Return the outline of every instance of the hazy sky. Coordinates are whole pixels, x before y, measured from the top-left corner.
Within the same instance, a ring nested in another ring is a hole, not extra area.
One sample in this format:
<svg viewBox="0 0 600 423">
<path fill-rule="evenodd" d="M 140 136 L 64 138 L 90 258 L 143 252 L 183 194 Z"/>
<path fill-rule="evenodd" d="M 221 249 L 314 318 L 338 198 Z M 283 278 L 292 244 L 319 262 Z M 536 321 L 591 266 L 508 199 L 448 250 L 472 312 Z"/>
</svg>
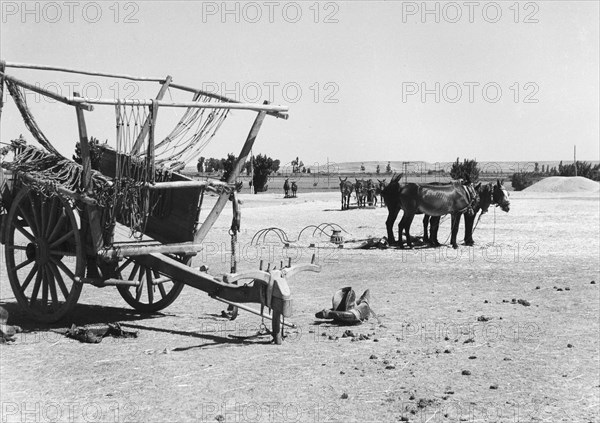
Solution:
<svg viewBox="0 0 600 423">
<path fill-rule="evenodd" d="M 488 161 L 572 159 L 574 143 L 580 160 L 599 160 L 599 5 L 598 1 L 506 2 L 244 2 L 44 2 L 2 1 L 1 57 L 7 61 L 53 65 L 90 70 L 162 77 L 170 73 L 176 82 L 211 89 L 243 101 L 260 102 L 264 99 L 290 106 L 290 120 L 267 119 L 254 150 L 287 161 L 298 155 L 306 163 L 331 161 L 402 160 L 448 161 L 464 157 Z M 74 85 L 90 97 L 153 97 L 159 89 L 158 84 L 81 77 L 74 75 L 7 69 L 8 73 L 68 95 Z M 30 96 L 29 103 L 42 128 L 64 154 L 70 154 L 77 139 L 75 115 L 73 109 Z M 227 121 L 221 135 L 204 151 L 206 156 L 222 156 L 229 152 L 238 153 L 254 114 L 236 111 Z M 91 134 L 101 139 L 114 139 L 114 109 L 100 106 L 87 115 Z M 26 132 L 10 99 L 3 111 L 1 134 L 4 142 Z M 161 111 L 159 129 L 166 133 L 180 109 L 172 114 Z M 171 91 L 166 99 L 189 100 L 191 95 Z"/>
</svg>

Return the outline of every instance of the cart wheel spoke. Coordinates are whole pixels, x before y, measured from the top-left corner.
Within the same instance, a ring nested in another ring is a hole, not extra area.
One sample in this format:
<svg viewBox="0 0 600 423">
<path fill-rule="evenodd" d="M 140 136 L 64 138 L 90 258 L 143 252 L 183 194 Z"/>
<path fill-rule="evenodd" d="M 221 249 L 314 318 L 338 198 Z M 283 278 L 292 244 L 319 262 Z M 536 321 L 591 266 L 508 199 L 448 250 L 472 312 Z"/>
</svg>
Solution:
<svg viewBox="0 0 600 423">
<path fill-rule="evenodd" d="M 59 270 L 56 265 L 52 262 L 48 263 L 50 269 L 54 276 L 54 278 L 60 289 L 65 299 L 67 299 L 69 295 L 69 292 L 63 280 Z"/>
<path fill-rule="evenodd" d="M 50 209 L 48 212 L 48 217 L 46 227 L 44 234 L 45 237 L 48 238 L 53 228 L 54 230 L 56 217 L 58 216 L 57 204 L 57 200 L 54 196 L 51 201 Z"/>
<path fill-rule="evenodd" d="M 48 301 L 48 294 L 49 290 L 48 283 L 48 274 L 44 265 L 40 268 L 40 272 L 42 275 L 42 307 L 47 307 Z"/>
<path fill-rule="evenodd" d="M 31 307 L 37 300 L 37 296 L 38 296 L 41 284 L 42 276 L 42 269 L 40 268 L 36 274 L 36 278 L 31 296 L 30 303 Z"/>
<path fill-rule="evenodd" d="M 56 236 L 59 236 L 61 230 L 67 218 L 65 214 L 61 213 L 57 223 L 56 224 L 52 230 L 51 234 L 47 237 L 48 241 L 52 242 Z"/>
<path fill-rule="evenodd" d="M 154 302 L 153 293 L 154 286 L 153 285 L 153 280 L 150 268 L 146 268 L 146 282 L 148 299 L 148 303 L 151 304 Z"/>
<path fill-rule="evenodd" d="M 28 196 L 29 198 L 29 202 L 31 206 L 31 210 L 33 218 L 31 220 L 32 229 L 36 234 L 40 234 L 39 218 L 39 214 L 37 205 L 35 204 L 36 202 L 34 198 L 34 193 L 33 195 L 31 190 Z"/>
<path fill-rule="evenodd" d="M 58 240 L 52 242 L 49 246 L 49 248 L 53 248 L 61 244 L 74 237 L 75 235 L 75 231 L 73 230 L 69 232 L 60 237 Z"/>
<path fill-rule="evenodd" d="M 56 286 L 55 278 L 53 273 L 51 269 L 51 264 L 47 263 L 45 271 L 45 273 L 47 277 L 48 285 L 52 302 L 52 307 L 54 310 L 58 308 L 58 300 Z"/>
<path fill-rule="evenodd" d="M 144 273 L 143 269 L 139 271 L 138 280 L 138 284 L 136 288 L 136 301 L 138 301 L 139 303 L 143 290 L 143 283 Z"/>
<path fill-rule="evenodd" d="M 159 283 L 157 284 L 161 297 L 164 298 L 168 295 L 167 294 L 166 291 L 163 285 L 163 283 Z M 153 270 L 156 281 L 160 276 L 159 271 Z"/>
<path fill-rule="evenodd" d="M 17 271 L 26 266 L 30 264 L 36 260 L 32 258 L 33 259 L 28 259 L 16 266 L 15 265 L 15 270 Z"/>
<path fill-rule="evenodd" d="M 29 273 L 25 279 L 23 284 L 20 288 L 22 293 L 24 293 L 29 284 L 38 271 L 38 267 L 36 262 L 34 264 Z"/>
<path fill-rule="evenodd" d="M 14 225 L 15 229 L 16 229 L 22 234 L 31 242 L 35 242 L 35 237 L 30 233 L 21 225 L 15 222 Z"/>
<path fill-rule="evenodd" d="M 57 266 L 61 270 L 73 281 L 75 280 L 75 276 L 71 270 L 61 261 L 54 257 L 50 256 L 49 258 L 51 262 Z"/>
</svg>

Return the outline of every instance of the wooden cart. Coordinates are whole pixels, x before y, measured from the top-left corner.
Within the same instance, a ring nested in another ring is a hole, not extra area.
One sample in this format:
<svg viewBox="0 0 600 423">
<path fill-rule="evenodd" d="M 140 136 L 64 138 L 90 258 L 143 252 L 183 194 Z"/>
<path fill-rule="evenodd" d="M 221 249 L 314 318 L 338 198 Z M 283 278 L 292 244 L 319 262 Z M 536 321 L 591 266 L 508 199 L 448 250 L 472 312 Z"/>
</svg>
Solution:
<svg viewBox="0 0 600 423">
<path fill-rule="evenodd" d="M 40 321 L 53 322 L 63 318 L 77 303 L 84 284 L 100 287 L 115 286 L 127 303 L 140 312 L 155 312 L 169 306 L 178 296 L 185 284 L 206 292 L 213 298 L 272 320 L 272 335 L 275 343 L 281 344 L 283 319 L 291 315 L 291 293 L 286 279 L 301 271 L 321 271 L 315 263 L 239 273 L 235 269 L 219 278 L 210 275 L 204 266 L 199 270 L 191 267 L 192 259 L 203 247 L 203 241 L 227 203 L 233 202 L 234 217 L 230 233 L 235 236 L 239 217 L 235 183 L 251 150 L 266 115 L 287 119 L 287 108 L 280 106 L 239 103 L 231 99 L 173 83 L 171 78 L 139 78 L 130 76 L 80 71 L 71 69 L 2 62 L 0 66 L 0 100 L 4 86 L 8 88 L 30 132 L 46 149 L 39 151 L 17 141 L 6 147 L 14 152 L 15 162 L 0 161 L 1 218 L 0 241 L 5 247 L 6 272 L 16 299 L 28 315 Z M 187 111 L 236 109 L 252 111 L 257 114 L 227 182 L 210 180 L 196 181 L 175 172 L 163 171 L 157 163 L 154 131 L 158 109 L 164 107 L 184 107 Z M 41 132 L 16 87 L 22 90 L 30 90 L 74 107 L 78 123 L 81 164 L 67 163 L 67 167 L 80 173 L 76 187 L 40 177 L 40 172 L 26 170 L 29 163 L 21 155 L 26 154 L 42 163 L 56 158 L 58 153 Z M 73 73 L 160 83 L 161 87 L 155 99 L 91 99 L 78 96 L 64 97 L 18 79 L 6 73 L 6 68 L 22 68 Z M 94 169 L 83 111 L 92 111 L 95 105 L 112 105 L 116 107 L 144 107 L 147 114 L 127 152 L 104 147 L 95 151 L 97 163 Z M 138 201 L 144 221 L 138 237 L 122 242 L 115 241 L 115 228 L 131 226 L 127 199 Z M 194 93 L 193 101 L 176 103 L 162 100 L 168 87 Z M 122 197 L 106 204 L 105 192 L 116 192 L 127 185 L 135 188 L 134 197 Z M 217 192 L 218 198 L 205 218 L 201 214 L 204 197 L 208 191 Z M 254 310 L 241 303 L 258 303 L 262 310 Z M 272 310 L 271 316 L 262 312 L 265 306 Z M 128 180 L 124 179 L 123 168 L 128 171 Z M 215 101 L 203 102 L 201 98 Z"/>
</svg>

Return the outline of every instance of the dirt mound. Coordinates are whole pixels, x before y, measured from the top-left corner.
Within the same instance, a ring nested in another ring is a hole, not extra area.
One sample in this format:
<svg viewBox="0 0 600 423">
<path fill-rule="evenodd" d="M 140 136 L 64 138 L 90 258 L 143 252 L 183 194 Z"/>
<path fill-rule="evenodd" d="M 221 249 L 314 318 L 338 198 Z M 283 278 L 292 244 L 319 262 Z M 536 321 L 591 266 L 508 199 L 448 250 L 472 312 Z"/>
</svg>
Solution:
<svg viewBox="0 0 600 423">
<path fill-rule="evenodd" d="M 595 192 L 600 190 L 600 185 L 599 183 L 583 177 L 574 177 L 553 176 L 544 179 L 525 189 L 524 191 L 533 192 Z"/>
</svg>

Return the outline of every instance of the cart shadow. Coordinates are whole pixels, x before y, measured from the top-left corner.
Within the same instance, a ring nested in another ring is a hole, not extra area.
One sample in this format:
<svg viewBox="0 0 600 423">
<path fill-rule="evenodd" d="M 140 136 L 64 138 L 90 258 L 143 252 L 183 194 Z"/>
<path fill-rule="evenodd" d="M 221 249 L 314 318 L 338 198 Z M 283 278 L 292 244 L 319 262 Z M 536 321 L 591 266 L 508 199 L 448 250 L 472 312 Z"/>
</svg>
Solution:
<svg viewBox="0 0 600 423">
<path fill-rule="evenodd" d="M 145 314 L 141 314 L 135 310 L 116 307 L 82 304 L 77 304 L 67 316 L 58 322 L 50 323 L 45 323 L 33 320 L 27 316 L 18 303 L 0 301 L 0 305 L 8 311 L 9 315 L 9 324 L 20 326 L 24 332 L 45 331 L 70 328 L 73 324 L 81 326 L 97 324 L 118 323 L 167 317 L 168 315 L 161 313 Z"/>
<path fill-rule="evenodd" d="M 195 349 L 200 349 L 211 346 L 230 345 L 246 345 L 271 344 L 270 340 L 263 339 L 267 334 L 244 336 L 234 336 L 236 335 L 222 336 L 205 333 L 168 329 L 144 325 L 126 323 L 122 323 L 121 326 L 127 328 L 143 331 L 150 331 L 194 338 L 198 338 L 212 342 L 207 342 L 196 345 L 192 345 L 183 347 L 176 347 L 170 350 L 176 352 L 182 352 Z"/>
</svg>

